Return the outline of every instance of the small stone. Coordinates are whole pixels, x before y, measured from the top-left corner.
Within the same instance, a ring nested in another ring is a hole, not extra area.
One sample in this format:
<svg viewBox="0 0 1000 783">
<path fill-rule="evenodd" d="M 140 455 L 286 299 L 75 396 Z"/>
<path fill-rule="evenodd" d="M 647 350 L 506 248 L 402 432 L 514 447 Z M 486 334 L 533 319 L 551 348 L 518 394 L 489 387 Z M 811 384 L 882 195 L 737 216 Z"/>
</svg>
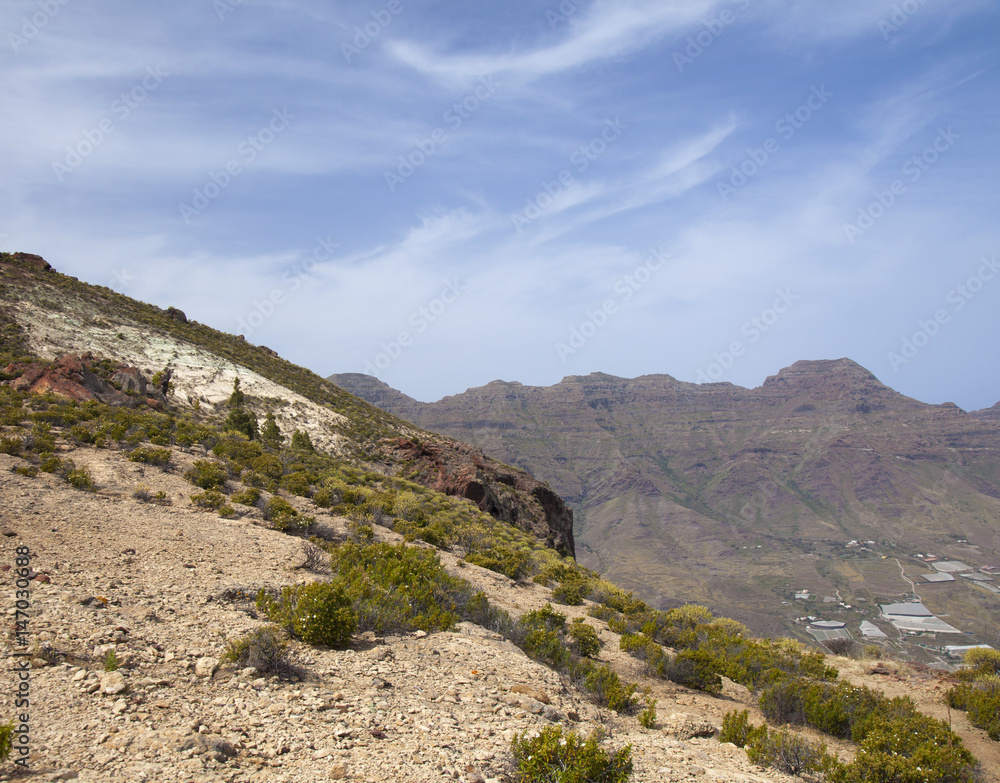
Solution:
<svg viewBox="0 0 1000 783">
<path fill-rule="evenodd" d="M 348 774 L 348 770 L 346 764 L 338 764 L 332 766 L 330 769 L 329 778 L 333 780 L 342 780 L 347 778 Z"/>
<path fill-rule="evenodd" d="M 534 700 L 546 705 L 551 705 L 551 699 L 545 691 L 520 684 L 511 687 L 511 692 L 527 695 Z"/>
<path fill-rule="evenodd" d="M 101 675 L 98 687 L 101 692 L 107 695 L 115 695 L 124 692 L 128 687 L 124 676 L 121 672 L 115 671 L 113 672 L 105 672 Z"/>
<path fill-rule="evenodd" d="M 119 715 L 125 712 L 127 708 L 127 701 L 123 698 L 119 698 L 115 703 L 112 708 L 112 712 Z"/>
<path fill-rule="evenodd" d="M 218 667 L 219 663 L 218 659 L 210 657 L 203 657 L 196 660 L 194 672 L 197 677 L 208 678 L 212 676 Z"/>
<path fill-rule="evenodd" d="M 64 769 L 56 772 L 49 777 L 49 781 L 53 782 L 74 780 L 78 778 L 79 776 L 78 772 L 74 770 Z"/>
<path fill-rule="evenodd" d="M 415 638 L 421 639 L 427 637 L 427 632 L 422 630 L 419 630 L 414 633 Z"/>
</svg>

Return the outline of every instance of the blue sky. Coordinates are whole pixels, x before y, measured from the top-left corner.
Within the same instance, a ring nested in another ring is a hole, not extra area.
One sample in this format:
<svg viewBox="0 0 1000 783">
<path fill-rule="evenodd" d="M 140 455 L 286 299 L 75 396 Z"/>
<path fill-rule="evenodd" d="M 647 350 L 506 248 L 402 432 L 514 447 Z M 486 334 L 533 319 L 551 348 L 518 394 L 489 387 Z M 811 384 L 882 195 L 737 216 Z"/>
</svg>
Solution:
<svg viewBox="0 0 1000 783">
<path fill-rule="evenodd" d="M 683 0 L 338 3 L 309 0 L 179 0 L 170 4 L 67 0 L 13 1 L 0 9 L 0 162 L 0 248 L 40 253 L 65 272 L 246 336 L 321 374 L 368 371 L 418 399 L 431 400 L 500 378 L 539 386 L 596 370 L 626 377 L 663 372 L 685 381 L 724 380 L 750 387 L 798 359 L 852 357 L 905 395 L 975 410 L 1000 401 L 998 318 L 1000 311 L 1000 6 L 992 1 L 892 0 Z"/>
</svg>

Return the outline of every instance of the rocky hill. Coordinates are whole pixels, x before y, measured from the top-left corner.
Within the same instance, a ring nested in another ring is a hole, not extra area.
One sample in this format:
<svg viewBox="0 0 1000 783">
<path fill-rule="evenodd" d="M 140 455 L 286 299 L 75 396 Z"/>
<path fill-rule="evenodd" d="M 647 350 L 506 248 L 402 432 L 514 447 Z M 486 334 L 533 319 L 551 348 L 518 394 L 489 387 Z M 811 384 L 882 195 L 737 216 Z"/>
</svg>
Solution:
<svg viewBox="0 0 1000 783">
<path fill-rule="evenodd" d="M 978 567 L 1000 564 L 1000 408 L 969 414 L 951 404 L 927 405 L 897 393 L 852 360 L 800 361 L 751 390 L 725 383 L 694 385 L 663 374 L 626 379 L 598 373 L 566 379 L 550 388 L 497 381 L 433 403 L 419 403 L 364 377 L 336 374 L 329 379 L 425 427 L 481 446 L 488 454 L 531 471 L 569 501 L 577 515 L 576 539 L 580 561 L 660 606 L 672 606 L 684 595 L 745 622 L 760 633 L 803 632 L 793 619 L 807 613 L 845 620 L 855 632 L 862 619 L 877 619 L 876 600 L 905 596 L 931 567 L 913 556 L 930 553 Z M 994 643 L 1000 628 L 996 622 L 999 596 L 966 581 L 918 588 L 921 596 L 961 628 Z M 794 601 L 793 592 L 809 591 L 810 601 Z"/>
<path fill-rule="evenodd" d="M 424 478 L 450 494 L 474 498 L 493 514 L 537 535 L 565 554 L 574 554 L 572 513 L 561 500 L 536 479 L 447 437 L 432 436 L 278 357 L 274 351 L 190 320 L 177 308 L 161 309 L 61 274 L 38 255 L 0 253 L 0 324 L 5 342 L 0 348 L 0 364 L 10 363 L 4 374 L 14 389 L 30 392 L 51 391 L 80 401 L 93 400 L 115 404 L 143 404 L 162 411 L 166 402 L 165 392 L 152 383 L 153 376 L 170 389 L 170 405 L 178 410 L 223 409 L 238 376 L 249 403 L 261 419 L 270 411 L 283 431 L 303 430 L 317 447 L 382 465 L 385 470 L 399 470 L 394 439 L 418 438 L 429 439 L 440 456 L 433 476 L 417 470 L 417 480 Z"/>
</svg>

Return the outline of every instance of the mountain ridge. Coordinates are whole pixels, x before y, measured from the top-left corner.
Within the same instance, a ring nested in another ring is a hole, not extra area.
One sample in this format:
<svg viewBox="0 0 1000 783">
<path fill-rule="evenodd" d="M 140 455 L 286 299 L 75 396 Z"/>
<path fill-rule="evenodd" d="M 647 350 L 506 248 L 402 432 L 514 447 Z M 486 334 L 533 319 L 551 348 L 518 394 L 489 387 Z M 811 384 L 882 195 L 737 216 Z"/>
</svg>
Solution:
<svg viewBox="0 0 1000 783">
<path fill-rule="evenodd" d="M 982 566 L 1000 562 L 1000 406 L 969 414 L 952 403 L 926 404 L 891 389 L 860 364 L 843 357 L 835 360 L 802 360 L 772 375 L 750 390 L 729 383 L 691 384 L 660 373 L 629 379 L 602 373 L 568 377 L 546 388 L 499 380 L 432 403 L 420 403 L 371 378 L 360 383 L 380 404 L 427 429 L 444 432 L 544 478 L 575 508 L 580 561 L 652 601 L 669 604 L 677 588 L 766 634 L 794 630 L 792 609 L 782 609 L 799 581 L 831 596 L 839 591 L 859 599 L 906 593 L 906 583 L 872 563 L 864 563 L 867 578 L 842 561 L 843 548 L 850 540 L 879 540 L 884 552 L 950 551 L 958 540 L 976 541 Z M 942 605 L 964 616 L 973 627 L 985 609 L 980 599 L 945 591 Z M 356 375 L 329 377 L 364 396 Z M 772 557 L 749 557 L 759 547 Z"/>
</svg>

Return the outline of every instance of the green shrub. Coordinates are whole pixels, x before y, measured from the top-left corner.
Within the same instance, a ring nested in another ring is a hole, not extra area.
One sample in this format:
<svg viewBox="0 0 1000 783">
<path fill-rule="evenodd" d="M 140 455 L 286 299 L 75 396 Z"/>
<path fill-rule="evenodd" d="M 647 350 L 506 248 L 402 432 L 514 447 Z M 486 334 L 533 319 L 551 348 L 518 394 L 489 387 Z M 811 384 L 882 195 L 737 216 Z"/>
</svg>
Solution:
<svg viewBox="0 0 1000 783">
<path fill-rule="evenodd" d="M 157 448 L 149 446 L 139 446 L 127 454 L 130 461 L 160 466 L 165 466 L 169 464 L 171 457 L 171 453 L 169 449 L 165 448 Z"/>
<path fill-rule="evenodd" d="M 741 748 L 745 747 L 756 729 L 750 722 L 748 710 L 730 711 L 724 715 L 719 738 L 720 743 L 730 742 Z"/>
<path fill-rule="evenodd" d="M 600 736 L 593 733 L 585 740 L 574 732 L 564 732 L 560 726 L 548 726 L 532 737 L 526 732 L 515 735 L 510 746 L 516 766 L 515 779 L 521 783 L 623 783 L 631 777 L 633 769 L 630 744 L 614 752 L 604 751 L 600 746 Z"/>
<path fill-rule="evenodd" d="M 36 477 L 39 471 L 39 468 L 33 465 L 28 465 L 24 466 L 14 466 L 13 471 L 17 474 L 26 477 L 32 478 Z"/>
<path fill-rule="evenodd" d="M 465 557 L 466 561 L 504 575 L 515 580 L 519 580 L 526 576 L 530 568 L 532 560 L 530 552 L 508 546 L 495 545 L 483 550 L 471 553 Z"/>
<path fill-rule="evenodd" d="M 288 643 L 277 626 L 270 625 L 256 629 L 249 634 L 228 644 L 222 659 L 241 668 L 251 667 L 263 674 L 272 674 L 284 677 L 294 675 L 295 669 L 289 659 L 287 649 Z"/>
<path fill-rule="evenodd" d="M 311 489 L 310 477 L 307 473 L 300 471 L 296 471 L 282 477 L 278 485 L 293 494 L 302 497 L 309 497 Z"/>
<path fill-rule="evenodd" d="M 351 606 L 352 602 L 341 579 L 330 582 L 316 582 L 304 585 L 285 586 L 277 599 L 268 595 L 262 590 L 258 595 L 257 605 L 273 621 L 285 628 L 289 634 L 310 644 L 339 648 L 347 647 L 357 625 L 357 615 Z"/>
<path fill-rule="evenodd" d="M 14 725 L 12 721 L 5 724 L 0 724 L 0 761 L 6 760 L 9 756 L 13 748 Z"/>
<path fill-rule="evenodd" d="M 103 667 L 104 671 L 109 672 L 117 671 L 120 667 L 120 662 L 114 649 L 110 649 L 105 655 L 103 661 Z"/>
<path fill-rule="evenodd" d="M 67 473 L 65 479 L 74 488 L 86 491 L 92 491 L 96 488 L 93 478 L 88 469 L 84 467 L 74 468 Z"/>
<path fill-rule="evenodd" d="M 576 652 L 582 657 L 592 658 L 599 654 L 601 647 L 599 637 L 596 630 L 591 626 L 587 624 L 580 618 L 575 618 L 569 626 L 567 630 L 568 634 L 573 641 Z"/>
<path fill-rule="evenodd" d="M 13 456 L 20 456 L 23 449 L 23 440 L 19 437 L 5 437 L 0 438 L 0 453 L 4 453 Z"/>
<path fill-rule="evenodd" d="M 960 673 L 964 676 L 975 678 L 985 675 L 1000 675 L 1000 651 L 988 648 L 974 648 L 967 651 L 964 656 L 965 669 Z"/>
<path fill-rule="evenodd" d="M 56 473 L 62 465 L 62 460 L 53 454 L 45 452 L 40 455 L 40 463 L 39 467 L 42 472 L 51 473 Z"/>
<path fill-rule="evenodd" d="M 586 579 L 578 576 L 574 576 L 564 580 L 553 590 L 552 595 L 553 600 L 566 605 L 581 605 L 590 593 L 590 585 Z"/>
<path fill-rule="evenodd" d="M 256 506 L 261 497 L 261 491 L 255 487 L 249 487 L 231 495 L 230 500 L 235 503 L 248 506 Z"/>
<path fill-rule="evenodd" d="M 287 531 L 301 522 L 298 511 L 287 501 L 277 496 L 272 496 L 265 504 L 262 510 L 264 519 L 271 522 L 273 527 L 280 531 Z"/>
<path fill-rule="evenodd" d="M 206 460 L 196 460 L 193 465 L 184 475 L 185 479 L 204 490 L 216 490 L 224 488 L 228 474 L 225 466 L 217 462 Z"/>
<path fill-rule="evenodd" d="M 206 510 L 218 510 L 222 508 L 226 501 L 226 499 L 224 495 L 215 490 L 206 490 L 205 492 L 192 494 L 190 499 L 193 505 Z"/>
<path fill-rule="evenodd" d="M 291 439 L 291 448 L 310 452 L 314 451 L 314 447 L 308 434 L 302 431 L 296 429 L 293 433 Z"/>
<path fill-rule="evenodd" d="M 752 731 L 746 745 L 747 755 L 750 761 L 761 766 L 770 766 L 788 774 L 801 776 L 805 773 L 815 773 L 829 768 L 832 761 L 823 744 L 815 745 L 802 737 L 784 729 L 769 731 L 764 726 L 761 731 Z"/>
<path fill-rule="evenodd" d="M 971 683 L 961 683 L 950 690 L 948 694 L 948 703 L 952 707 L 966 711 L 972 724 L 987 731 L 991 740 L 1000 741 L 1000 676 L 993 674 L 986 674 Z"/>
<path fill-rule="evenodd" d="M 722 691 L 721 666 L 717 658 L 706 650 L 686 650 L 676 655 L 666 666 L 665 671 L 666 678 L 680 685 L 705 692 L 714 695 Z"/>
<path fill-rule="evenodd" d="M 598 703 L 620 713 L 632 713 L 636 706 L 634 698 L 637 687 L 634 683 L 624 684 L 617 673 L 607 665 L 602 664 L 591 667 L 584 679 L 584 687 L 594 695 Z"/>
<path fill-rule="evenodd" d="M 645 728 L 651 730 L 655 729 L 657 720 L 656 705 L 657 703 L 655 699 L 648 699 L 645 708 L 639 713 L 638 718 L 639 723 Z"/>
<path fill-rule="evenodd" d="M 405 631 L 422 630 L 426 631 L 447 630 L 460 620 L 463 607 L 473 599 L 474 593 L 466 582 L 447 573 L 435 551 L 398 544 L 375 543 L 365 544 L 348 541 L 331 550 L 330 568 L 342 578 L 358 615 L 358 630 L 384 634 Z"/>
</svg>

